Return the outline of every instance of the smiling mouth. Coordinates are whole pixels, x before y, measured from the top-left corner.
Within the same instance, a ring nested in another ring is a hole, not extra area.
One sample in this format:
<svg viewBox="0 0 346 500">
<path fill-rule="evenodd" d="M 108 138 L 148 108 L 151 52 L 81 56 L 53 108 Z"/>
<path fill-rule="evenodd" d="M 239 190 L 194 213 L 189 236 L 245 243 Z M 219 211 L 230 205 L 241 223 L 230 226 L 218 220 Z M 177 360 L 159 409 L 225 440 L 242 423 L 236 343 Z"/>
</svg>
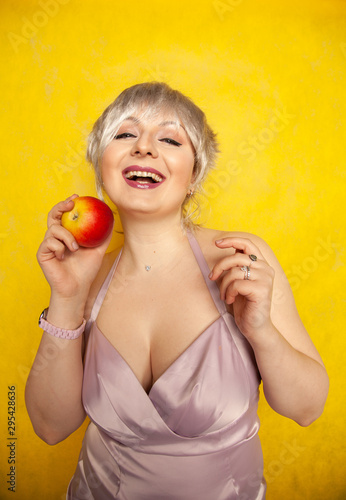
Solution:
<svg viewBox="0 0 346 500">
<path fill-rule="evenodd" d="M 139 183 L 148 184 L 148 183 L 153 184 L 161 183 L 163 181 L 163 177 L 162 177 L 157 174 L 152 172 L 142 171 L 129 171 L 124 174 L 125 178 Z"/>
</svg>

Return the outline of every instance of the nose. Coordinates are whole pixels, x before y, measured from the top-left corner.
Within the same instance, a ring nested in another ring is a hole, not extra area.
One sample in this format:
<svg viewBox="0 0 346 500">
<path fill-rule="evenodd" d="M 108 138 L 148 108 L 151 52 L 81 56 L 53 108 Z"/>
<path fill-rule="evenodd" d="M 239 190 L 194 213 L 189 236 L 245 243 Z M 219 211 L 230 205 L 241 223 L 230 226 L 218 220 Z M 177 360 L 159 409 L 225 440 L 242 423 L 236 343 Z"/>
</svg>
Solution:
<svg viewBox="0 0 346 500">
<path fill-rule="evenodd" d="M 157 157 L 158 154 L 154 142 L 149 135 L 150 134 L 143 134 L 139 136 L 138 136 L 137 140 L 134 142 L 131 153 L 133 156 L 139 155 L 144 157 L 148 155 L 153 157 Z"/>
</svg>

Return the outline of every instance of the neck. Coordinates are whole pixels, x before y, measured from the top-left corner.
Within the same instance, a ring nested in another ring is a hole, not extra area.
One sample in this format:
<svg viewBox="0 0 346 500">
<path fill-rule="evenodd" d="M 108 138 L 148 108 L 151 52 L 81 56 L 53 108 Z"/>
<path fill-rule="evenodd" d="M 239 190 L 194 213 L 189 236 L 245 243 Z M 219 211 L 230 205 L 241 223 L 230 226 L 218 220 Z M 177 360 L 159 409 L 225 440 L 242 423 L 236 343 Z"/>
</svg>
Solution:
<svg viewBox="0 0 346 500">
<path fill-rule="evenodd" d="M 130 272 L 140 273 L 160 271 L 172 269 L 179 260 L 187 242 L 184 230 L 183 231 L 180 216 L 171 219 L 157 220 L 130 220 L 121 217 L 121 220 L 124 233 L 124 242 L 122 256 L 122 265 Z"/>
</svg>

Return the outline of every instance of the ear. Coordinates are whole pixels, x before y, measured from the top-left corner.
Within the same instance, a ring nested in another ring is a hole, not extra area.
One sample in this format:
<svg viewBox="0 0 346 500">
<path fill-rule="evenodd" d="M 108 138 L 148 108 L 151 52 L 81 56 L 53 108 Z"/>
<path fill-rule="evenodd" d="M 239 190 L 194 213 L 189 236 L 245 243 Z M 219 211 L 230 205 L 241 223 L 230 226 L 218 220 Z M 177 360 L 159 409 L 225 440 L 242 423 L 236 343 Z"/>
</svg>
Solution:
<svg viewBox="0 0 346 500">
<path fill-rule="evenodd" d="M 193 187 L 194 184 L 196 179 L 196 175 L 195 166 L 194 167 L 191 178 L 190 183 L 190 187 Z"/>
</svg>

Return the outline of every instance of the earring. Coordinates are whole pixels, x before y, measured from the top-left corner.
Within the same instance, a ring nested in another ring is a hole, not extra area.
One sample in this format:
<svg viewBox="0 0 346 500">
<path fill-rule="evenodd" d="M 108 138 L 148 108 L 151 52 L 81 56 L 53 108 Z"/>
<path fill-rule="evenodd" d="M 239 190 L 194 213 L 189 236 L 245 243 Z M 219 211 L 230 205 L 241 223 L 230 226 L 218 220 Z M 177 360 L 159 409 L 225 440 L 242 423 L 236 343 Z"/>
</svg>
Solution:
<svg viewBox="0 0 346 500">
<path fill-rule="evenodd" d="M 193 196 L 194 190 L 192 187 L 191 189 L 188 190 L 190 191 L 188 191 L 186 196 L 189 198 Z"/>
</svg>

